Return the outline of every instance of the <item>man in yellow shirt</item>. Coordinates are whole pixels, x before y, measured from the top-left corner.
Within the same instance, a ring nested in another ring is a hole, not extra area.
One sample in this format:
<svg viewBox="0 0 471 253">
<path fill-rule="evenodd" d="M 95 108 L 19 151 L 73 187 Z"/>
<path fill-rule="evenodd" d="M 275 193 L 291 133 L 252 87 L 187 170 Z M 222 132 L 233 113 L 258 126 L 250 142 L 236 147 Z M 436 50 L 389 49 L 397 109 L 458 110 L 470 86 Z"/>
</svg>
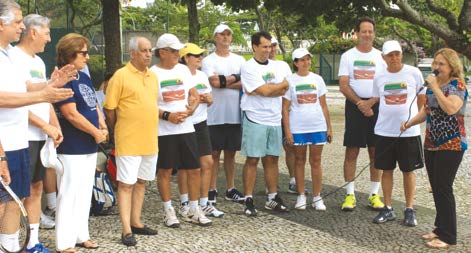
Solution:
<svg viewBox="0 0 471 253">
<path fill-rule="evenodd" d="M 147 39 L 142 37 L 132 37 L 129 44 L 131 61 L 125 66 L 117 71 L 109 81 L 104 104 L 104 111 L 111 130 L 114 132 L 116 155 L 118 190 L 118 202 L 122 227 L 122 243 L 128 246 L 134 246 L 137 242 L 133 234 L 154 235 L 158 232 L 141 223 L 141 214 L 145 190 L 145 180 L 155 180 L 158 149 L 157 141 L 158 117 L 158 83 L 157 76 L 147 68 L 152 58 L 151 42 Z"/>
</svg>

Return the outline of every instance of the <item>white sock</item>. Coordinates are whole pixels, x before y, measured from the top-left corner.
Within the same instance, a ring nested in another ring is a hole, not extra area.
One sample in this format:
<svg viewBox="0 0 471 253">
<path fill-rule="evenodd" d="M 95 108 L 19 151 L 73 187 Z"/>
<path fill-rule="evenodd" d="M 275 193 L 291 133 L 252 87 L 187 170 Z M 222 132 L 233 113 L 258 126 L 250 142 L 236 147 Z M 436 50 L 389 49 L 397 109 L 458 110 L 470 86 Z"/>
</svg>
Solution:
<svg viewBox="0 0 471 253">
<path fill-rule="evenodd" d="M 313 202 L 317 201 L 321 199 L 322 199 L 320 195 L 316 196 L 313 197 Z"/>
<path fill-rule="evenodd" d="M 56 209 L 56 198 L 57 200 L 56 192 L 51 192 L 53 193 L 47 193 L 45 194 L 46 198 L 47 206 L 49 209 L 54 210 Z"/>
<path fill-rule="evenodd" d="M 39 243 L 39 223 L 37 224 L 30 224 L 30 231 L 31 231 L 30 235 L 30 239 L 28 243 L 27 248 L 32 248 L 37 244 Z"/>
<path fill-rule="evenodd" d="M 276 192 L 274 193 L 269 193 L 268 195 L 268 199 L 269 201 L 275 198 L 275 197 L 277 193 Z"/>
<path fill-rule="evenodd" d="M 204 197 L 200 198 L 200 206 L 207 206 L 208 198 L 209 197 Z"/>
<path fill-rule="evenodd" d="M 19 231 L 15 232 L 17 233 L 11 234 L 0 234 L 0 242 L 3 247 L 7 250 L 12 251 L 17 251 L 20 249 L 19 244 Z M 2 251 L 0 250 L 0 252 L 4 252 Z"/>
<path fill-rule="evenodd" d="M 296 184 L 296 182 L 295 177 L 291 177 L 290 180 L 290 184 Z"/>
<path fill-rule="evenodd" d="M 188 195 L 188 193 L 184 193 L 186 194 L 181 194 L 180 197 L 180 203 L 183 203 L 188 201 L 189 200 Z"/>
<path fill-rule="evenodd" d="M 354 188 L 354 181 L 350 182 L 346 185 L 346 190 L 347 194 L 354 194 L 355 189 Z"/>
<path fill-rule="evenodd" d="M 193 201 L 192 199 L 190 202 L 189 200 L 189 204 L 190 210 L 195 210 L 198 206 L 198 201 L 196 200 Z"/>
<path fill-rule="evenodd" d="M 171 199 L 170 201 L 164 202 L 163 201 L 164 210 L 167 210 L 171 208 L 172 206 Z"/>
<path fill-rule="evenodd" d="M 245 199 L 249 198 L 253 198 L 253 195 L 245 195 Z"/>
<path fill-rule="evenodd" d="M 371 187 L 370 197 L 371 196 L 374 194 L 378 194 L 379 189 L 381 185 L 381 182 L 375 182 L 371 181 L 370 183 Z"/>
<path fill-rule="evenodd" d="M 228 187 L 227 192 L 229 192 L 233 189 L 235 188 L 233 187 L 229 188 Z"/>
</svg>

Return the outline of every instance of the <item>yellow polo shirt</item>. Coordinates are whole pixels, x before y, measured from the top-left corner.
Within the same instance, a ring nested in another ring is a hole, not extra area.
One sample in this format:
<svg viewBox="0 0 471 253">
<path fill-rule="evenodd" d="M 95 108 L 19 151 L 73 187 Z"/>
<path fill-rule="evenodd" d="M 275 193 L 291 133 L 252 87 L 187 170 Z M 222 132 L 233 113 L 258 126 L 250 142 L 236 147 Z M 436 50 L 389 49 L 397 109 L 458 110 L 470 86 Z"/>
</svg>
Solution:
<svg viewBox="0 0 471 253">
<path fill-rule="evenodd" d="M 157 77 L 153 72 L 146 68 L 146 73 L 139 72 L 130 62 L 127 65 L 117 71 L 110 80 L 106 92 L 104 104 L 104 108 L 111 110 L 116 110 L 115 139 L 115 144 L 117 155 L 122 156 L 136 156 L 157 154 L 158 150 L 158 115 L 159 115 L 157 102 L 158 98 L 158 81 Z"/>
</svg>

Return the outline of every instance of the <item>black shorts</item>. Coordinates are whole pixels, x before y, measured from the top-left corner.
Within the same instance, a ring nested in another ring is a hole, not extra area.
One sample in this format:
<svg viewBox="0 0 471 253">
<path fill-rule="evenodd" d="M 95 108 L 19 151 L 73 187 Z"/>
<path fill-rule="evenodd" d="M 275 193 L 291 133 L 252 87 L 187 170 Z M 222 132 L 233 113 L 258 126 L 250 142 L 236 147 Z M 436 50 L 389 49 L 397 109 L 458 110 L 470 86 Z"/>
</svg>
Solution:
<svg viewBox="0 0 471 253">
<path fill-rule="evenodd" d="M 40 158 L 40 151 L 44 145 L 46 141 L 29 141 L 29 152 L 30 162 L 29 166 L 30 168 L 31 182 L 34 183 L 43 180 L 45 177 L 46 168 L 43 165 Z"/>
<path fill-rule="evenodd" d="M 410 137 L 390 137 L 378 136 L 378 140 L 375 147 L 375 168 L 382 170 L 394 170 L 396 167 L 397 162 L 401 171 L 408 172 L 424 167 L 423 152 L 422 144 L 420 136 Z"/>
<path fill-rule="evenodd" d="M 197 146 L 196 138 L 196 134 L 193 132 L 183 134 L 160 136 L 158 138 L 158 142 L 159 150 L 157 166 L 158 169 L 172 169 L 176 168 L 181 169 L 197 169 L 200 167 Z"/>
<path fill-rule="evenodd" d="M 200 157 L 207 155 L 211 155 L 212 151 L 211 141 L 210 138 L 208 126 L 206 121 L 204 121 L 194 125 L 197 142 L 198 149 L 198 153 Z"/>
<path fill-rule="evenodd" d="M 242 133 L 240 124 L 225 124 L 221 125 L 213 125 L 209 126 L 209 130 L 211 141 L 211 143 L 213 150 L 222 150 L 239 151 L 241 148 Z"/>
<path fill-rule="evenodd" d="M 374 115 L 370 117 L 364 116 L 362 112 L 357 108 L 357 106 L 348 100 L 346 100 L 345 107 L 345 125 L 344 140 L 343 145 L 347 147 L 374 147 L 377 137 L 374 133 L 374 128 L 377 120 L 379 104 L 377 102 L 372 108 Z"/>
</svg>

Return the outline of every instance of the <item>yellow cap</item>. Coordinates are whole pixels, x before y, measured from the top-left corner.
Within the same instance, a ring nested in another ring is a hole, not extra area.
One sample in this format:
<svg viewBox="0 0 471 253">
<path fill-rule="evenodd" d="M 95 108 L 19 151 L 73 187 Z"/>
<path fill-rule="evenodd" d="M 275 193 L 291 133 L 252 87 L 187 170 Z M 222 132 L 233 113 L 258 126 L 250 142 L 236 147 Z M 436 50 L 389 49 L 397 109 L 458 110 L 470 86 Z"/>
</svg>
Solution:
<svg viewBox="0 0 471 253">
<path fill-rule="evenodd" d="M 201 48 L 197 45 L 193 43 L 186 43 L 184 47 L 179 51 L 180 57 L 180 58 L 188 54 L 191 54 L 198 55 L 202 53 L 206 52 L 206 50 Z"/>
</svg>

